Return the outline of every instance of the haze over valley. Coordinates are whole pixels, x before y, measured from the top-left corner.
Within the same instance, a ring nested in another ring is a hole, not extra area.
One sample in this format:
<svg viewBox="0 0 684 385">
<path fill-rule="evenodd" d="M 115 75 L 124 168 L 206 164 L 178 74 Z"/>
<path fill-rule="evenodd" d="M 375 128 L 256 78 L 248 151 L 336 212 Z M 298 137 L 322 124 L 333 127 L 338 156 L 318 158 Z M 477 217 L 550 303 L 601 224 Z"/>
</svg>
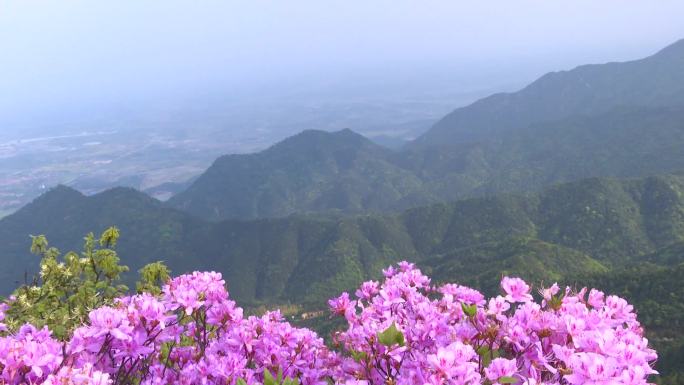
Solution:
<svg viewBox="0 0 684 385">
<path fill-rule="evenodd" d="M 62 184 L 74 187 L 88 195 L 116 186 L 128 186 L 148 191 L 157 198 L 166 199 L 183 188 L 188 181 L 202 173 L 218 156 L 231 153 L 246 153 L 259 151 L 284 138 L 307 128 L 335 130 L 351 127 L 385 146 L 397 147 L 420 134 L 455 106 L 462 105 L 488 93 L 488 89 L 465 91 L 449 89 L 403 94 L 389 88 L 386 95 L 298 95 L 293 99 L 280 96 L 255 100 L 226 97 L 208 97 L 188 102 L 159 105 L 148 104 L 132 109 L 105 111 L 98 118 L 78 117 L 74 111 L 63 120 L 47 124 L 45 129 L 3 131 L 0 147 L 0 216 L 13 212 L 51 187 Z"/>
</svg>

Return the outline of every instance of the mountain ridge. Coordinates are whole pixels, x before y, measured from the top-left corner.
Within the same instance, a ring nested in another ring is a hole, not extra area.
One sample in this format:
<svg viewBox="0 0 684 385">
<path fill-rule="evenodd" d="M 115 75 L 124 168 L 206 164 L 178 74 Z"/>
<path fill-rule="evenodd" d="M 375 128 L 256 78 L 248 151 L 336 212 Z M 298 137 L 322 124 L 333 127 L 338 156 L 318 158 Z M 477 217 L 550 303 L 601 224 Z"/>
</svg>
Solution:
<svg viewBox="0 0 684 385">
<path fill-rule="evenodd" d="M 547 73 L 517 92 L 495 94 L 477 101 L 468 106 L 457 109 L 440 120 L 427 132 L 408 145 L 412 148 L 446 142 L 458 143 L 477 140 L 489 135 L 531 124 L 561 119 L 574 115 L 588 115 L 621 106 L 661 106 L 680 105 L 684 100 L 684 38 L 662 49 L 651 56 L 633 61 L 583 65 L 570 70 Z M 460 139 L 453 135 L 461 135 Z"/>
<path fill-rule="evenodd" d="M 308 130 L 282 141 L 259 153 L 221 157 L 189 187 L 171 198 L 166 205 L 212 221 L 288 216 L 297 213 L 332 213 L 393 212 L 434 203 L 507 192 L 539 191 L 550 185 L 596 176 L 639 177 L 673 172 L 684 169 L 684 101 L 684 39 L 646 58 L 629 62 L 579 66 L 572 70 L 546 74 L 518 92 L 492 95 L 448 114 L 424 135 L 400 150 L 389 150 L 348 129 L 336 132 Z"/>
<path fill-rule="evenodd" d="M 167 204 L 206 219 L 217 220 L 236 218 L 250 219 L 262 217 L 276 217 L 299 213 L 335 210 L 358 212 L 374 207 L 380 210 L 402 205 L 402 200 L 408 201 L 405 206 L 429 202 L 428 194 L 420 188 L 420 182 L 411 172 L 396 165 L 393 159 L 394 152 L 376 144 L 364 137 L 348 129 L 332 133 L 315 130 L 308 130 L 280 142 L 261 152 L 247 155 L 228 155 L 220 158 L 186 190 L 172 197 Z"/>
</svg>

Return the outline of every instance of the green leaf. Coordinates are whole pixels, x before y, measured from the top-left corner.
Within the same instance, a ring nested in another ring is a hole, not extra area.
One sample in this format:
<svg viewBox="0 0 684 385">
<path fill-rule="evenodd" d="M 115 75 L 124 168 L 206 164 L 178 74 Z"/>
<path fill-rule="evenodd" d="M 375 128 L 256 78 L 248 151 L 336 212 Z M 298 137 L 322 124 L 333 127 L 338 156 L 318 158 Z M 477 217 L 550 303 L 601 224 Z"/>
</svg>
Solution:
<svg viewBox="0 0 684 385">
<path fill-rule="evenodd" d="M 279 385 L 277 381 L 276 380 L 268 369 L 264 369 L 264 385 Z"/>
<path fill-rule="evenodd" d="M 30 250 L 32 254 L 41 255 L 45 253 L 48 249 L 48 241 L 44 235 L 40 235 L 36 236 L 30 235 L 32 242 Z"/>
<path fill-rule="evenodd" d="M 509 376 L 501 376 L 497 381 L 498 383 L 503 384 L 515 384 L 519 382 L 517 378 Z"/>
<path fill-rule="evenodd" d="M 466 315 L 470 317 L 474 317 L 477 313 L 477 306 L 473 304 L 474 305 L 468 305 L 464 303 L 461 303 L 461 306 L 463 311 Z"/>
<path fill-rule="evenodd" d="M 236 385 L 247 385 L 246 381 L 244 379 L 240 378 L 238 378 L 236 382 Z"/>
<path fill-rule="evenodd" d="M 117 227 L 112 226 L 105 230 L 102 234 L 100 238 L 99 242 L 102 247 L 110 248 L 114 248 L 120 236 L 120 233 Z"/>
<path fill-rule="evenodd" d="M 559 310 L 562 305 L 562 296 L 553 296 L 549 302 L 549 306 L 554 310 Z"/>
<path fill-rule="evenodd" d="M 492 356 L 491 351 L 488 346 L 482 346 L 476 350 L 481 359 L 482 365 L 485 367 L 489 366 L 492 360 Z"/>
<path fill-rule="evenodd" d="M 402 332 L 398 330 L 394 322 L 391 326 L 384 331 L 378 334 L 378 341 L 382 344 L 389 347 L 396 344 L 400 346 L 404 346 L 405 342 L 405 338 Z"/>
<path fill-rule="evenodd" d="M 357 362 L 366 361 L 368 357 L 368 355 L 366 352 L 351 350 L 351 354 L 353 359 Z"/>
</svg>

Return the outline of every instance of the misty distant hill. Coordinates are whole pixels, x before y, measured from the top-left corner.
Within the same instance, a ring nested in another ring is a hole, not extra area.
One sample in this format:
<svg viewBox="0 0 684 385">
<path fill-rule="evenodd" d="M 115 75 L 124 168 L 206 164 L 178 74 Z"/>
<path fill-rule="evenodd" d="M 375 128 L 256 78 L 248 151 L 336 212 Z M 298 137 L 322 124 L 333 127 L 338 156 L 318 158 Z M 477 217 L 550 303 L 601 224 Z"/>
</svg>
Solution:
<svg viewBox="0 0 684 385">
<path fill-rule="evenodd" d="M 599 176 L 636 177 L 684 170 L 684 81 L 684 39 L 645 59 L 624 63 L 582 66 L 570 71 L 547 74 L 517 93 L 493 95 L 449 114 L 426 133 L 400 151 L 388 150 L 349 130 L 330 132 L 310 130 L 287 139 L 260 153 L 222 156 L 190 186 L 170 199 L 168 206 L 211 220 L 281 217 L 298 213 L 385 211 L 399 210 L 425 204 L 506 192 L 537 191 L 552 184 Z"/>
<path fill-rule="evenodd" d="M 608 113 L 618 108 L 642 108 L 684 106 L 684 39 L 669 46 L 652 56 L 631 62 L 581 66 L 569 71 L 554 72 L 545 75 L 518 92 L 496 94 L 480 100 L 466 107 L 457 109 L 443 118 L 410 146 L 415 147 L 486 141 L 494 139 L 499 135 L 534 124 L 549 123 L 576 116 L 587 116 Z"/>
</svg>

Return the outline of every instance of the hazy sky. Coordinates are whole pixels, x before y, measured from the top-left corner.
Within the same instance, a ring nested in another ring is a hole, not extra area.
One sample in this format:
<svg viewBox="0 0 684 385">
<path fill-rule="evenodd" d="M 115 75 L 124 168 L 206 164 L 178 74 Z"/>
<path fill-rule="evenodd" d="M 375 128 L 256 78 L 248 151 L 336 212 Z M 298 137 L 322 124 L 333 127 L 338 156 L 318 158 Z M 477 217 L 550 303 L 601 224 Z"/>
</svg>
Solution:
<svg viewBox="0 0 684 385">
<path fill-rule="evenodd" d="M 133 103 L 167 95 L 190 95 L 198 93 L 294 84 L 310 86 L 345 83 L 346 79 L 380 85 L 424 82 L 437 85 L 445 79 L 486 86 L 555 69 L 563 69 L 587 62 L 601 62 L 643 57 L 684 36 L 684 0 L 503 0 L 489 1 L 423 0 L 280 0 L 276 1 L 182 0 L 0 0 L 0 115 L 39 113 L 44 110 L 108 101 Z"/>
</svg>

